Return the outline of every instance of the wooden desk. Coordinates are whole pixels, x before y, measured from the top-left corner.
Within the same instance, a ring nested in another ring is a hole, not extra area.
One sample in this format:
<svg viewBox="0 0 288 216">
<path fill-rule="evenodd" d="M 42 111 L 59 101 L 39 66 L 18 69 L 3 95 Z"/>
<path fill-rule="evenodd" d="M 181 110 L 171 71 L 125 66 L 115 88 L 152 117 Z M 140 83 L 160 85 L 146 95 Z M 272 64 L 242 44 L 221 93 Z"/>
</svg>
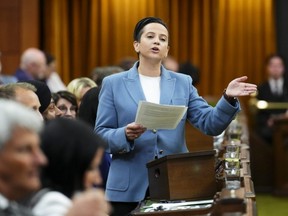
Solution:
<svg viewBox="0 0 288 216">
<path fill-rule="evenodd" d="M 274 158 L 274 192 L 279 195 L 288 195 L 288 167 L 287 169 L 288 163 L 288 118 L 282 118 L 284 119 L 279 119 L 274 122 L 274 134 L 273 138 Z"/>
<path fill-rule="evenodd" d="M 247 160 L 249 153 L 246 147 L 243 156 L 243 163 L 241 160 L 241 166 L 242 170 L 241 175 L 241 187 L 236 190 L 230 190 L 223 188 L 218 192 L 216 192 L 212 206 L 208 208 L 198 209 L 174 210 L 165 211 L 145 212 L 140 212 L 140 209 L 136 209 L 132 214 L 134 216 L 191 216 L 196 215 L 203 216 L 214 215 L 216 216 L 225 214 L 230 215 L 232 213 L 236 215 L 249 216 L 257 216 L 256 199 L 253 182 L 251 178 L 250 171 L 250 164 Z"/>
<path fill-rule="evenodd" d="M 241 157 L 241 188 L 234 190 L 229 190 L 223 187 L 222 182 L 219 182 L 218 192 L 216 192 L 213 199 L 214 201 L 211 207 L 202 209 L 188 209 L 184 210 L 145 212 L 140 212 L 140 209 L 136 209 L 132 214 L 134 216 L 194 216 L 192 215 L 207 216 L 209 215 L 214 216 L 223 215 L 224 213 L 228 213 L 227 215 L 257 216 L 256 200 L 253 182 L 251 178 L 250 163 L 250 148 L 248 143 L 242 145 L 240 149 Z M 213 141 L 212 137 L 207 137 L 203 138 L 202 134 L 194 128 L 190 125 L 186 124 L 188 131 L 186 134 L 186 138 L 190 146 L 189 150 L 195 151 L 204 150 L 211 150 L 213 147 Z M 196 150 L 192 145 L 198 146 Z"/>
</svg>

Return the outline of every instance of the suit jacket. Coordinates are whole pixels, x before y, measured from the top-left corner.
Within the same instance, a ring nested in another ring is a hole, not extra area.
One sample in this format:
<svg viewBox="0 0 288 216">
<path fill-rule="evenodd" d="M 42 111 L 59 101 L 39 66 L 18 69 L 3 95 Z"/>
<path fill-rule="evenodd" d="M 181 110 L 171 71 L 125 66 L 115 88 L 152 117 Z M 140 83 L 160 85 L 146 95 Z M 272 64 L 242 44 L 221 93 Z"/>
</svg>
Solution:
<svg viewBox="0 0 288 216">
<path fill-rule="evenodd" d="M 269 142 L 272 142 L 272 136 L 273 136 L 271 127 L 267 125 L 269 119 L 272 115 L 276 115 L 281 114 L 286 112 L 286 109 L 273 109 L 271 110 L 259 110 L 257 114 L 256 119 L 257 126 L 256 131 L 264 138 Z M 275 95 L 272 91 L 270 87 L 268 80 L 260 85 L 259 84 L 257 99 L 262 100 L 264 100 L 270 102 L 288 102 L 288 91 L 287 82 L 288 81 L 284 80 L 283 88 L 282 90 L 282 94 L 280 95 Z"/>
<path fill-rule="evenodd" d="M 288 100 L 288 94 L 287 81 L 284 80 L 283 86 L 282 93 L 281 95 L 276 95 L 272 92 L 268 81 L 264 82 L 263 84 L 259 85 L 258 89 L 258 93 L 257 98 L 260 100 L 265 100 L 269 102 L 287 102 Z"/>
<path fill-rule="evenodd" d="M 208 105 L 206 101 L 198 95 L 197 90 L 192 85 L 192 80 L 190 76 L 166 70 L 162 65 L 161 70 L 160 93 L 160 104 L 177 105 L 184 105 L 188 107 L 187 112 L 175 130 L 160 130 L 156 131 L 148 130 L 133 142 L 126 141 L 125 130 L 127 124 L 134 122 L 139 100 L 146 100 L 141 85 L 137 68 L 138 61 L 130 70 L 106 77 L 103 81 L 100 93 L 99 104 L 96 122 L 95 131 L 101 135 L 108 143 L 109 147 L 108 151 L 113 154 L 106 189 L 106 195 L 110 201 L 127 202 L 137 202 L 142 200 L 148 187 L 148 175 L 146 163 L 152 160 L 157 156 L 159 157 L 171 154 L 187 152 L 185 137 L 185 123 L 187 119 L 195 126 L 205 133 L 211 135 L 217 135 L 224 131 L 240 108 L 238 101 L 235 107 L 230 104 L 222 97 L 214 108 Z"/>
<path fill-rule="evenodd" d="M 15 73 L 15 76 L 19 82 L 24 82 L 28 80 L 34 80 L 34 77 L 33 79 L 32 75 L 29 74 L 25 71 L 19 68 L 18 68 Z"/>
</svg>

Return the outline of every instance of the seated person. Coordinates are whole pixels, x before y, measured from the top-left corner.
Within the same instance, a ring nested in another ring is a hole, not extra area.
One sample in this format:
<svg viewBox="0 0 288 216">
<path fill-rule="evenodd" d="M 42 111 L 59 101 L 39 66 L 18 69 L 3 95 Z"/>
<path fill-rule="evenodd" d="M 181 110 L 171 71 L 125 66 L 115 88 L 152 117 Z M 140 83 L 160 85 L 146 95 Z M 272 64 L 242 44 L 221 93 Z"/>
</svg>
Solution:
<svg viewBox="0 0 288 216">
<path fill-rule="evenodd" d="M 106 143 L 94 133 L 92 128 L 82 121 L 63 118 L 59 118 L 48 122 L 41 135 L 41 146 L 43 151 L 49 162 L 49 164 L 42 169 L 42 182 L 45 193 L 41 192 L 42 196 L 34 206 L 31 206 L 35 215 L 37 216 L 52 215 L 63 215 L 67 212 L 71 205 L 71 198 L 76 194 L 85 190 L 92 190 L 96 186 L 101 185 L 102 181 L 99 170 L 99 164 L 102 158 Z M 104 191 L 101 189 L 97 189 L 102 199 L 95 203 L 95 206 L 105 211 L 109 209 L 104 197 Z M 32 205 L 35 203 L 32 198 Z"/>
<path fill-rule="evenodd" d="M 71 118 L 75 119 L 77 115 L 78 110 L 78 106 L 76 96 L 72 93 L 68 91 L 60 91 L 56 93 L 54 93 L 53 92 L 52 97 L 54 101 L 54 102 L 57 107 L 61 112 L 60 118 L 61 117 Z"/>
<path fill-rule="evenodd" d="M 29 80 L 42 80 L 45 76 L 46 65 L 46 61 L 44 53 L 40 50 L 36 48 L 29 48 L 25 50 L 21 56 L 20 65 L 18 69 L 17 69 L 15 73 L 15 77 L 21 82 Z"/>
<path fill-rule="evenodd" d="M 96 83 L 91 79 L 87 77 L 80 77 L 82 78 L 77 78 L 71 81 L 67 86 L 67 90 L 76 96 L 78 106 L 80 106 L 80 104 L 82 100 L 83 97 L 88 90 L 94 87 L 96 87 Z"/>
<path fill-rule="evenodd" d="M 264 100 L 268 102 L 288 102 L 288 86 L 287 82 L 284 77 L 284 73 L 285 69 L 284 62 L 283 58 L 277 54 L 273 54 L 268 57 L 266 63 L 266 67 L 268 79 L 260 85 L 259 84 L 257 99 L 260 100 Z M 286 113 L 286 109 L 276 109 L 272 110 L 259 110 L 256 119 L 257 131 L 268 143 L 272 143 L 273 134 L 272 133 L 273 119 L 278 117 Z"/>
</svg>

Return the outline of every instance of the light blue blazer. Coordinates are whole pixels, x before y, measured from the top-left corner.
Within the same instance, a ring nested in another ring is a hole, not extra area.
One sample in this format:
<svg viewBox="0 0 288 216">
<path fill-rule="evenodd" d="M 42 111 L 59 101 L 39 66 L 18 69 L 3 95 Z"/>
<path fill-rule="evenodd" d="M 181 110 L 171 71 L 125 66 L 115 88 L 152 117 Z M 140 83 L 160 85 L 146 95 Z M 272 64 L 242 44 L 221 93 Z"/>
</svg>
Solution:
<svg viewBox="0 0 288 216">
<path fill-rule="evenodd" d="M 107 182 L 106 195 L 109 201 L 120 202 L 137 202 L 143 200 L 148 186 L 148 175 L 146 163 L 152 160 L 157 156 L 159 157 L 171 154 L 187 152 L 185 137 L 185 122 L 187 118 L 190 123 L 206 134 L 211 135 L 217 135 L 223 132 L 240 109 L 238 101 L 234 107 L 230 104 L 222 97 L 214 108 L 208 105 L 206 101 L 198 95 L 196 88 L 192 86 L 192 80 L 190 76 L 166 70 L 162 65 L 161 70 L 160 93 L 160 104 L 179 105 L 184 105 L 188 107 L 187 112 L 175 130 L 160 130 L 156 131 L 148 130 L 133 142 L 127 141 L 125 134 L 125 127 L 130 123 L 134 122 L 139 100 L 146 100 L 141 86 L 137 69 L 138 61 L 130 70 L 106 77 L 103 81 L 99 99 L 99 103 L 96 121 L 95 131 L 101 135 L 108 143 L 109 147 L 107 151 L 113 154 L 111 165 Z"/>
</svg>

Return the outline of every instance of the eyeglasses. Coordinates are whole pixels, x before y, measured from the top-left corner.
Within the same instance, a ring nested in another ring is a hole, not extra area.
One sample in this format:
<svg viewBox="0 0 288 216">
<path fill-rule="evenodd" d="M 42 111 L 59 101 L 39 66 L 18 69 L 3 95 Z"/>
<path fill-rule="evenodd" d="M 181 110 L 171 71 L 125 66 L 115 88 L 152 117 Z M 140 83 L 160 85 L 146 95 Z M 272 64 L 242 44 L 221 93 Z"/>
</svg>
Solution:
<svg viewBox="0 0 288 216">
<path fill-rule="evenodd" d="M 76 112 L 77 111 L 77 107 L 73 105 L 70 107 L 64 106 L 66 105 L 62 105 L 57 108 L 62 111 L 64 113 L 65 113 L 69 110 L 72 114 L 72 112 Z"/>
</svg>

